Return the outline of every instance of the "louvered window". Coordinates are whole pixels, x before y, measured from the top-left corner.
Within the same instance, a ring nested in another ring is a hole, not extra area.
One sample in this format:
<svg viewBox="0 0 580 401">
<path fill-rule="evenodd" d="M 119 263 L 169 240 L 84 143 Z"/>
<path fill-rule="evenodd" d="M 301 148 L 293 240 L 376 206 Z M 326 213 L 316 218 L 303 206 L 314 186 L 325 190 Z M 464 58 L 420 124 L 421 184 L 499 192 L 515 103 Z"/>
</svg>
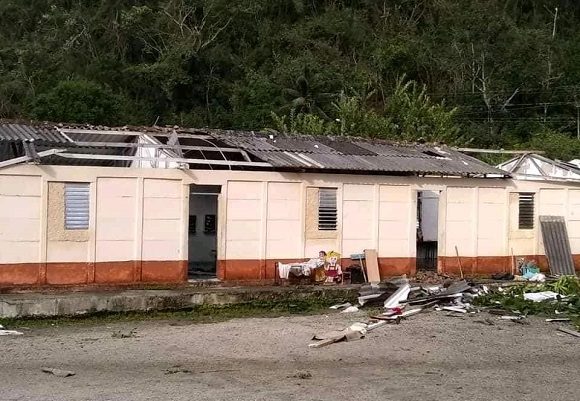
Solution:
<svg viewBox="0 0 580 401">
<path fill-rule="evenodd" d="M 519 213 L 518 217 L 519 221 L 519 229 L 534 229 L 534 193 L 519 193 Z"/>
<path fill-rule="evenodd" d="M 332 188 L 319 188 L 318 226 L 318 229 L 322 231 L 335 231 L 337 228 L 337 190 Z"/>
<path fill-rule="evenodd" d="M 90 188 L 88 183 L 65 183 L 64 198 L 65 196 L 65 229 L 70 230 L 85 230 L 89 228 L 89 204 Z"/>
</svg>

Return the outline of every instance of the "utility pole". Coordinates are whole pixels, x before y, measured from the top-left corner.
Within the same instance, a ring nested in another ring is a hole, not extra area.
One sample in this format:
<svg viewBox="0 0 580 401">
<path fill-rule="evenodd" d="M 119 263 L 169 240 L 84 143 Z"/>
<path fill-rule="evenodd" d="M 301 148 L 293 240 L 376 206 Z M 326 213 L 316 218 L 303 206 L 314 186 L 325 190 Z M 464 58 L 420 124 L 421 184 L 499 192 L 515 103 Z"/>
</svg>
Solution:
<svg viewBox="0 0 580 401">
<path fill-rule="evenodd" d="M 547 68 L 548 66 L 547 76 L 546 80 L 544 84 L 544 89 L 549 90 L 552 79 L 552 48 L 556 35 L 557 24 L 558 12 L 558 7 L 555 8 L 553 15 L 554 19 L 553 20 L 553 26 L 551 38 L 551 42 L 550 46 L 548 50 L 548 62 Z M 544 102 L 543 107 L 544 114 L 543 117 L 543 123 L 546 123 L 548 108 L 548 104 Z"/>
<path fill-rule="evenodd" d="M 556 33 L 556 25 L 558 14 L 558 7 L 555 7 L 554 20 L 553 24 L 552 41 L 555 37 Z"/>
</svg>

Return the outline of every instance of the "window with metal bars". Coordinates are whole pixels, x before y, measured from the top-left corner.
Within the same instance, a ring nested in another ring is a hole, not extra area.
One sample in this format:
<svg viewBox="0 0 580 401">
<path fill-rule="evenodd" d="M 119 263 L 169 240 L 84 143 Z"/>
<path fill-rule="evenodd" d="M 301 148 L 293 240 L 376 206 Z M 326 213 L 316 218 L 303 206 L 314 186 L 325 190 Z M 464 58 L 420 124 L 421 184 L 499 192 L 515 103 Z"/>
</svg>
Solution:
<svg viewBox="0 0 580 401">
<path fill-rule="evenodd" d="M 89 228 L 89 212 L 90 204 L 89 200 L 90 194 L 90 188 L 89 183 L 65 183 L 64 194 L 65 229 L 70 230 L 85 230 Z"/>
<path fill-rule="evenodd" d="M 519 229 L 534 229 L 534 193 L 519 193 L 519 202 L 518 225 Z"/>
<path fill-rule="evenodd" d="M 335 231 L 337 228 L 337 190 L 334 188 L 319 188 L 318 224 L 318 229 L 321 231 Z"/>
</svg>

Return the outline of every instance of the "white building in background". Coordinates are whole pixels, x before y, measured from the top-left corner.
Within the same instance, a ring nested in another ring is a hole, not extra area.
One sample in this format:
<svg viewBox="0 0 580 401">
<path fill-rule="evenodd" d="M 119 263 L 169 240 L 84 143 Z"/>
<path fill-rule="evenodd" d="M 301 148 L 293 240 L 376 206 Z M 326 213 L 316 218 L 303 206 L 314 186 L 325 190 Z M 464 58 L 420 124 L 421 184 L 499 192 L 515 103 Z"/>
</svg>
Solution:
<svg viewBox="0 0 580 401">
<path fill-rule="evenodd" d="M 580 159 L 569 162 L 556 161 L 537 154 L 530 153 L 519 156 L 497 166 L 497 167 L 510 173 L 522 179 L 569 179 L 580 180 Z"/>
</svg>

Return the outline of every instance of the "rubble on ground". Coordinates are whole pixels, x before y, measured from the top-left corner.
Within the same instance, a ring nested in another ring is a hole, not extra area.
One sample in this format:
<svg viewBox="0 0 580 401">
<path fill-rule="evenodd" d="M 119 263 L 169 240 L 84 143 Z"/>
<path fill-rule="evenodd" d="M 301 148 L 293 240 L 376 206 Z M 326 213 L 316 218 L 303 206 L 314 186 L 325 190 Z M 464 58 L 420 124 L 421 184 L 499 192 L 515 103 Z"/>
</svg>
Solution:
<svg viewBox="0 0 580 401">
<path fill-rule="evenodd" d="M 542 315 L 547 316 L 546 322 L 570 322 L 580 328 L 580 280 L 574 276 L 563 276 L 559 278 L 547 278 L 545 282 L 515 282 L 507 284 L 492 283 L 488 284 L 478 284 L 464 280 L 447 280 L 442 284 L 424 284 L 414 285 L 404 276 L 375 284 L 365 284 L 360 288 L 357 307 L 348 303 L 334 306 L 330 309 L 355 312 L 361 309 L 373 310 L 367 321 L 355 323 L 345 329 L 314 336 L 310 348 L 320 348 L 337 342 L 363 339 L 370 331 L 392 323 L 398 324 L 409 317 L 425 312 L 440 313 L 445 316 L 470 316 L 484 311 L 495 316 L 495 320 L 528 325 L 527 315 Z M 490 317 L 476 322 L 491 326 L 495 324 Z M 561 327 L 559 330 L 574 336 L 577 331 Z M 536 273 L 532 269 L 530 278 Z M 377 308 L 382 311 L 374 312 Z"/>
<path fill-rule="evenodd" d="M 4 326 L 0 325 L 0 336 L 17 335 L 23 335 L 23 333 L 15 330 L 9 330 L 4 328 Z"/>
<path fill-rule="evenodd" d="M 74 376 L 76 373 L 72 371 L 65 370 L 54 368 L 43 367 L 42 369 L 41 367 L 42 372 L 51 374 L 58 377 L 67 377 Z"/>
</svg>

